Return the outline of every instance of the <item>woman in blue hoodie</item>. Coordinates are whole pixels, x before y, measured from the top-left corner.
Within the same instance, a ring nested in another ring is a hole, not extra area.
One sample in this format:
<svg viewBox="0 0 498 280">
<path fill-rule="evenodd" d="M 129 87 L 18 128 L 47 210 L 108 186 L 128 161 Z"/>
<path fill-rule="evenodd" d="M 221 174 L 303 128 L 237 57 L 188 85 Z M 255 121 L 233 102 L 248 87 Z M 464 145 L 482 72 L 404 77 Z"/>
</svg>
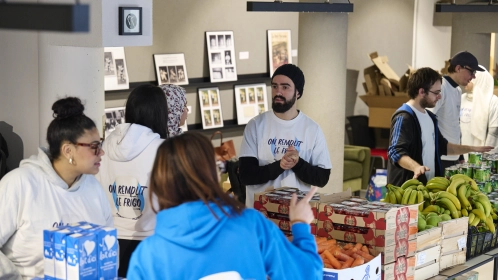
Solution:
<svg viewBox="0 0 498 280">
<path fill-rule="evenodd" d="M 205 136 L 195 132 L 189 132 L 162 142 L 157 152 L 151 176 L 149 196 L 158 199 L 152 210 L 157 211 L 157 222 L 154 234 L 142 241 L 133 254 L 130 261 L 127 279 L 197 279 L 220 272 L 237 271 L 243 279 L 266 280 L 269 276 L 272 280 L 285 279 L 322 279 L 322 264 L 309 224 L 314 218 L 309 202 L 317 188 L 312 189 L 305 198 L 298 202 L 295 194 L 291 200 L 289 216 L 292 224 L 293 242 L 289 242 L 280 229 L 256 210 L 246 209 L 244 205 L 223 192 L 219 185 L 219 177 L 212 144 Z"/>
</svg>

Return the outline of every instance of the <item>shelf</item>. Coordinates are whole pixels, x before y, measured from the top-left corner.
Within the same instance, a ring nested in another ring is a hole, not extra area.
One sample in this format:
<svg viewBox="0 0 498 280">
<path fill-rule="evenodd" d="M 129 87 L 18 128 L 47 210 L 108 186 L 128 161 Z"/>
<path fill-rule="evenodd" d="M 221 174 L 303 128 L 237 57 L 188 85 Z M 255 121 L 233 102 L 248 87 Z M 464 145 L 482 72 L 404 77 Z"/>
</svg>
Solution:
<svg viewBox="0 0 498 280">
<path fill-rule="evenodd" d="M 254 74 L 237 75 L 237 81 L 231 81 L 219 82 L 211 83 L 209 77 L 194 78 L 189 78 L 189 85 L 181 85 L 182 87 L 187 88 L 192 88 L 215 87 L 224 85 L 239 84 L 265 83 L 270 82 L 271 78 L 268 73 L 258 73 Z M 156 81 L 145 81 L 143 82 L 131 82 L 129 85 L 129 89 L 119 90 L 105 91 L 105 93 L 129 93 L 135 88 L 139 86 L 147 84 L 158 85 Z"/>
<path fill-rule="evenodd" d="M 245 127 L 245 123 L 241 125 L 237 124 L 237 120 L 233 119 L 231 120 L 224 120 L 224 126 L 222 127 L 213 128 L 203 129 L 202 124 L 203 123 L 199 123 L 188 125 L 188 131 L 194 131 L 201 130 L 207 132 L 213 132 L 217 130 L 223 130 L 233 128 L 240 128 Z"/>
<path fill-rule="evenodd" d="M 487 3 L 479 4 L 455 4 L 437 3 L 439 4 L 435 4 L 435 12 L 438 13 L 445 13 L 443 12 L 452 13 L 456 13 L 477 12 L 483 12 L 487 13 L 494 12 L 498 12 L 498 5 L 491 5 Z"/>
<path fill-rule="evenodd" d="M 247 11 L 256 12 L 313 12 L 328 13 L 333 12 L 344 13 L 353 12 L 353 4 L 349 3 L 326 3 L 322 2 L 316 3 L 289 2 L 265 2 L 247 1 Z"/>
</svg>

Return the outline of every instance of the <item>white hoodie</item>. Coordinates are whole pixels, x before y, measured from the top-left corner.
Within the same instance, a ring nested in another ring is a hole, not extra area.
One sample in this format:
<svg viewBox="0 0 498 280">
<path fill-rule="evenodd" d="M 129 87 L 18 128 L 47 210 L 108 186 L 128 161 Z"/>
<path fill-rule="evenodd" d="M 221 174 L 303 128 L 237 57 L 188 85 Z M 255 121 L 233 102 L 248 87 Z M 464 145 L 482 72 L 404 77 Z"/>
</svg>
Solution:
<svg viewBox="0 0 498 280">
<path fill-rule="evenodd" d="M 43 230 L 54 226 L 82 221 L 86 221 L 100 225 L 113 226 L 113 222 L 110 210 L 103 191 L 99 183 L 93 175 L 82 175 L 70 188 L 55 172 L 45 150 L 40 149 L 38 154 L 20 162 L 20 167 L 8 173 L 0 182 L 0 250 L 17 268 L 24 279 L 31 279 L 36 276 L 43 277 Z M 2 269 L 0 269 L 0 278 L 2 278 Z"/>
<path fill-rule="evenodd" d="M 117 126 L 115 130 L 105 139 L 103 146 L 105 154 L 102 158 L 100 171 L 96 176 L 102 185 L 106 194 L 111 207 L 115 225 L 118 231 L 118 239 L 141 240 L 153 234 L 155 226 L 155 214 L 150 207 L 149 198 L 149 180 L 158 147 L 163 143 L 164 139 L 160 138 L 159 134 L 153 132 L 150 128 L 135 124 L 125 123 Z"/>
</svg>

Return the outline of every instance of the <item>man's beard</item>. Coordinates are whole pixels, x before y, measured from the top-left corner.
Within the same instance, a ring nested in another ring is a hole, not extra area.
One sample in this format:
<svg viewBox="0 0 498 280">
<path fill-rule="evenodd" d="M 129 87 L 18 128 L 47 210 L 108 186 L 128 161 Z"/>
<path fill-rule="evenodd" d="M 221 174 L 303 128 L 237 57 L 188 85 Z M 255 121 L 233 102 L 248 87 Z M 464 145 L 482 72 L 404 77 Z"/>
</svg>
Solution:
<svg viewBox="0 0 498 280">
<path fill-rule="evenodd" d="M 433 104 L 429 103 L 428 98 L 428 96 L 426 96 L 419 102 L 421 103 L 419 103 L 421 107 L 425 109 L 428 108 L 434 108 L 436 104 L 436 102 Z"/>
<path fill-rule="evenodd" d="M 275 96 L 273 99 L 272 104 L 272 108 L 274 112 L 279 113 L 284 113 L 288 111 L 295 103 L 297 99 L 297 91 L 295 91 L 295 93 L 292 99 L 288 101 L 282 96 Z M 276 103 L 275 100 L 278 99 L 284 100 L 284 103 Z"/>
</svg>

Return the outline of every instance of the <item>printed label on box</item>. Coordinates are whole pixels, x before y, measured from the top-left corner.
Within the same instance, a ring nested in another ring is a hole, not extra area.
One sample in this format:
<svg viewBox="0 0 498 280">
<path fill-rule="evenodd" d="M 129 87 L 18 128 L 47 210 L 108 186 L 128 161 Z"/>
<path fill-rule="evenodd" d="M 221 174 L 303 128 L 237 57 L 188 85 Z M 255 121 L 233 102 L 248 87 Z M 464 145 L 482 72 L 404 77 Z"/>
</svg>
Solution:
<svg viewBox="0 0 498 280">
<path fill-rule="evenodd" d="M 51 280 L 55 279 L 55 264 L 54 259 L 53 234 L 54 232 L 60 230 L 57 228 L 52 228 L 43 231 L 43 240 L 44 246 L 43 250 L 44 254 L 44 269 L 45 279 Z"/>
<path fill-rule="evenodd" d="M 99 264 L 98 267 L 98 275 L 99 279 L 117 279 L 117 272 L 118 262 L 117 264 L 118 247 L 117 232 L 115 228 L 105 227 L 96 231 L 98 247 Z"/>
<path fill-rule="evenodd" d="M 83 280 L 98 279 L 97 268 L 97 256 L 96 239 L 94 233 L 76 233 L 66 237 L 66 242 L 67 246 L 66 250 L 67 270 L 67 279 L 78 279 Z"/>
</svg>

